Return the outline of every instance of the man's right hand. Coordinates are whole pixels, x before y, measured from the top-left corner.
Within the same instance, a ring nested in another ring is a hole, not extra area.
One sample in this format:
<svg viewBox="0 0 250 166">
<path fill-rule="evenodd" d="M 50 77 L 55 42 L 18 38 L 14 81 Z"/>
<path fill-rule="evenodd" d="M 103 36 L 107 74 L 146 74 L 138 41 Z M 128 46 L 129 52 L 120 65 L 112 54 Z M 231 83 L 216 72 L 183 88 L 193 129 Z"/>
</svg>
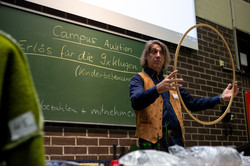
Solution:
<svg viewBox="0 0 250 166">
<path fill-rule="evenodd" d="M 163 80 L 158 84 L 157 83 L 156 88 L 159 94 L 160 94 L 166 91 L 171 90 L 177 91 L 178 89 L 178 88 L 182 86 L 183 85 L 178 83 L 181 82 L 183 82 L 183 79 L 181 79 L 175 78 L 176 73 L 177 75 L 178 70 L 173 71 L 171 74 L 170 74 Z"/>
</svg>

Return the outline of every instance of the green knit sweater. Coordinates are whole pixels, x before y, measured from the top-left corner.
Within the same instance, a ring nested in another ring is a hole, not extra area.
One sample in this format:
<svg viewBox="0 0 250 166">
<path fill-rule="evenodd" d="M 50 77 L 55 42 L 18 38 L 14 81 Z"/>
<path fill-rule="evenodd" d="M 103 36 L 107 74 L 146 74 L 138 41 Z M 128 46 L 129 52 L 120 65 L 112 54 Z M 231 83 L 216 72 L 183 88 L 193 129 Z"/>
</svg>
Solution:
<svg viewBox="0 0 250 166">
<path fill-rule="evenodd" d="M 38 99 L 29 68 L 27 60 L 21 49 L 18 46 L 14 39 L 4 32 L 0 31 L 0 134 L 0 163 L 4 161 L 9 166 L 25 165 L 26 166 L 41 166 L 45 165 L 44 151 L 42 134 L 43 126 L 43 118 Z"/>
</svg>

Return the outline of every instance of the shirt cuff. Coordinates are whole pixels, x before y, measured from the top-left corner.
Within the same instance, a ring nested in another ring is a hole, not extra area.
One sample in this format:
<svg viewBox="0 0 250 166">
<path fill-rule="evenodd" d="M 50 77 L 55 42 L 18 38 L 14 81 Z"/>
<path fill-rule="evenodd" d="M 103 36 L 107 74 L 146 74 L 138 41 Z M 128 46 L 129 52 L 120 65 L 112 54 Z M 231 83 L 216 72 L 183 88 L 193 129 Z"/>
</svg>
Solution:
<svg viewBox="0 0 250 166">
<path fill-rule="evenodd" d="M 220 94 L 219 96 L 216 96 L 216 100 L 218 104 L 219 102 L 219 104 L 224 102 L 221 100 Z"/>
<path fill-rule="evenodd" d="M 156 88 L 156 84 L 154 87 L 152 87 L 151 91 L 152 89 L 151 93 L 153 93 L 151 95 L 156 98 L 158 98 L 160 94 L 158 92 Z"/>
</svg>

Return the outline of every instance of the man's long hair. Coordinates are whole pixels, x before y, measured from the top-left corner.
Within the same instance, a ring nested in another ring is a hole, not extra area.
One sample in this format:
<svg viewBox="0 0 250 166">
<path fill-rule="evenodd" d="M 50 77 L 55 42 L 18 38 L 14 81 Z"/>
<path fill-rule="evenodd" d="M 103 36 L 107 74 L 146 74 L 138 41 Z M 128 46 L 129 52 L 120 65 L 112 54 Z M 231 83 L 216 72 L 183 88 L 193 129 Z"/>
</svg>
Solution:
<svg viewBox="0 0 250 166">
<path fill-rule="evenodd" d="M 155 44 L 158 44 L 162 49 L 164 57 L 165 55 L 165 60 L 164 64 L 162 68 L 163 70 L 165 69 L 166 71 L 171 61 L 170 56 L 169 50 L 168 49 L 166 45 L 158 40 L 150 40 L 146 42 L 142 55 L 140 59 L 140 64 L 143 69 L 144 69 L 148 66 L 146 58 L 149 54 L 152 46 Z"/>
</svg>

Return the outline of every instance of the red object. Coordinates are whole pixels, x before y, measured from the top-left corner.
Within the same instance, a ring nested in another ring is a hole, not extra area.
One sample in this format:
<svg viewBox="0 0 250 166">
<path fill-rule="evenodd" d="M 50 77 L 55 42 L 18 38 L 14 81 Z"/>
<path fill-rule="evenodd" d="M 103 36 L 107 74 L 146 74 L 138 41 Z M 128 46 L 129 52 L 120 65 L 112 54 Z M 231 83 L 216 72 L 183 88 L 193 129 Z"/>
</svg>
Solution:
<svg viewBox="0 0 250 166">
<path fill-rule="evenodd" d="M 118 160 L 112 160 L 109 166 L 122 166 L 120 165 Z"/>
<path fill-rule="evenodd" d="M 250 92 L 245 92 L 245 103 L 246 107 L 247 117 L 248 131 L 248 135 L 250 139 Z"/>
</svg>

